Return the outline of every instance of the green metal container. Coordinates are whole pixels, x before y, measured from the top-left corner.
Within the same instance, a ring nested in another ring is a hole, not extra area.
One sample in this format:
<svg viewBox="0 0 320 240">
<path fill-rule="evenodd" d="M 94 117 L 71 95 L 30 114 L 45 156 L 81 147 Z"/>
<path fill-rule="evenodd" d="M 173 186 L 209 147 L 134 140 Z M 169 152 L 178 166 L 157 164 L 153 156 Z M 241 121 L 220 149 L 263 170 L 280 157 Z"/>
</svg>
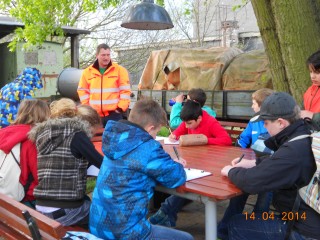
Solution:
<svg viewBox="0 0 320 240">
<path fill-rule="evenodd" d="M 8 47 L 8 43 L 4 43 L 0 44 L 0 88 L 6 84 L 12 81 L 22 72 L 24 68 L 29 67 L 37 68 L 41 73 L 44 87 L 40 90 L 36 90 L 35 94 L 37 98 L 48 98 L 52 95 L 57 95 L 57 78 L 59 74 L 63 69 L 63 49 L 61 44 L 53 42 L 44 42 L 41 47 L 34 47 L 27 51 L 22 51 L 22 44 L 20 44 L 15 52 L 10 52 Z"/>
</svg>

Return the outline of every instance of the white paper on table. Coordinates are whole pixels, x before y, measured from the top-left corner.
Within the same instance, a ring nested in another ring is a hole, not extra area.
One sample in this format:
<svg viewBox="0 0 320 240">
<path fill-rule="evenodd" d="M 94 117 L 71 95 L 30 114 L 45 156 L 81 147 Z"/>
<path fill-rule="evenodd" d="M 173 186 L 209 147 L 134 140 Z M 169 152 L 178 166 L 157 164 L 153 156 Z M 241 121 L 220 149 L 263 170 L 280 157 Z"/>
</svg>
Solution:
<svg viewBox="0 0 320 240">
<path fill-rule="evenodd" d="M 99 172 L 100 169 L 96 167 L 93 165 L 91 165 L 87 170 L 87 175 L 90 176 L 98 176 Z"/>
<path fill-rule="evenodd" d="M 156 136 L 156 139 L 154 140 L 160 141 L 165 139 L 166 138 L 168 137 L 158 136 Z"/>
<path fill-rule="evenodd" d="M 171 145 L 179 145 L 179 140 L 175 141 L 168 140 L 170 139 L 167 137 L 165 138 L 164 139 L 164 144 Z"/>
<path fill-rule="evenodd" d="M 210 172 L 208 172 L 203 170 L 191 168 L 184 168 L 185 171 L 187 176 L 187 180 L 185 181 L 188 181 L 199 178 L 211 175 L 213 174 Z"/>
</svg>

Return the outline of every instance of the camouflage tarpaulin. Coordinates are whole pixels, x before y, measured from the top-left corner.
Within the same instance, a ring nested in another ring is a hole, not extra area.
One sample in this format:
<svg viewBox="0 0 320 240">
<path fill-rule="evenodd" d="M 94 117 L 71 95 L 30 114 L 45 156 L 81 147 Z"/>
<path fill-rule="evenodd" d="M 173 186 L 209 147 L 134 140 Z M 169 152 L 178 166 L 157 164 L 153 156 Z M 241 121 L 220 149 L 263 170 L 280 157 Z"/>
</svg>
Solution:
<svg viewBox="0 0 320 240">
<path fill-rule="evenodd" d="M 247 52 L 237 55 L 234 59 L 230 64 L 224 73 L 222 78 L 223 90 L 256 90 L 262 88 L 272 88 L 272 80 L 267 56 L 264 50 L 252 50 L 254 51 Z"/>
<path fill-rule="evenodd" d="M 233 48 L 227 48 L 216 47 L 208 49 L 176 49 L 153 51 L 148 60 L 140 79 L 139 89 L 170 90 L 188 90 L 192 88 L 201 88 L 207 90 L 221 90 L 221 81 L 222 75 L 226 68 L 234 57 L 242 53 L 241 49 Z"/>
</svg>

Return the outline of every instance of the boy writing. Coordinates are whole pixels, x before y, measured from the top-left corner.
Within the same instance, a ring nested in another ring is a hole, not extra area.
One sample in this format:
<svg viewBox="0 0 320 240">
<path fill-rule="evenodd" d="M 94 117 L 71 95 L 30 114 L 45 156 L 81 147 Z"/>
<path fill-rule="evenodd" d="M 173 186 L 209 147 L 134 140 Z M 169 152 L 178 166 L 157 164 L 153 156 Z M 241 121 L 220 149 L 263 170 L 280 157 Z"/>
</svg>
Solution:
<svg viewBox="0 0 320 240">
<path fill-rule="evenodd" d="M 249 122 L 245 130 L 241 134 L 236 144 L 242 148 L 247 148 L 251 146 L 253 150 L 255 150 L 257 156 L 259 156 L 271 154 L 272 151 L 266 147 L 262 141 L 261 142 L 257 141 L 260 135 L 268 138 L 270 136 L 264 126 L 264 120 L 256 121 L 255 120 L 258 116 L 254 116 Z M 222 219 L 221 220 L 218 225 L 218 238 L 223 240 L 228 238 L 228 225 L 231 218 L 235 215 L 242 213 L 248 198 L 249 194 L 245 193 L 241 195 L 231 199 Z M 255 113 L 260 113 L 260 108 L 265 99 L 273 93 L 273 90 L 267 88 L 263 88 L 256 91 L 252 94 L 252 108 Z M 265 193 L 259 193 L 257 199 L 253 212 L 255 213 L 268 212 L 269 208 L 272 198 L 272 192 L 267 192 Z"/>
<path fill-rule="evenodd" d="M 232 142 L 230 137 L 226 131 L 219 123 L 215 118 L 210 116 L 206 111 L 202 111 L 200 104 L 195 101 L 187 100 L 184 105 L 181 112 L 181 118 L 184 122 L 168 137 L 173 141 L 178 140 L 181 135 L 188 134 L 204 134 L 208 140 L 208 144 L 219 145 L 231 145 Z M 167 198 L 166 198 L 165 202 L 161 204 L 161 208 L 154 215 L 149 218 L 149 220 L 152 224 L 156 224 L 169 227 L 175 227 L 177 219 L 177 214 L 182 208 L 188 200 L 177 196 L 173 195 Z"/>
<path fill-rule="evenodd" d="M 185 99 L 185 95 L 181 94 L 175 98 L 175 102 L 176 102 L 172 107 L 170 115 L 170 126 L 172 129 L 176 129 L 182 122 L 182 118 L 181 120 L 180 115 L 183 106 L 183 102 Z M 208 106 L 204 106 L 205 103 L 207 98 L 205 93 L 201 88 L 197 88 L 197 89 L 194 88 L 188 91 L 187 99 L 197 101 L 200 105 L 202 109 L 203 110 L 207 112 L 210 116 L 215 117 L 216 117 L 216 112 Z"/>
<path fill-rule="evenodd" d="M 266 146 L 273 150 L 274 154 L 265 159 L 257 158 L 256 161 L 244 159 L 238 164 L 238 158 L 233 160 L 231 165 L 226 166 L 221 170 L 221 174 L 228 177 L 230 181 L 243 191 L 248 193 L 273 192 L 273 205 L 279 214 L 274 214 L 274 217 L 263 218 L 261 214 L 255 214 L 255 221 L 249 221 L 245 218 L 245 214 L 240 214 L 232 218 L 228 227 L 229 239 L 285 239 L 288 225 L 293 224 L 292 231 L 287 232 L 291 234 L 288 239 L 319 239 L 320 233 L 320 215 L 302 200 L 297 193 L 298 189 L 309 183 L 316 169 L 316 165 L 312 151 L 310 138 L 305 138 L 294 141 L 293 139 L 298 136 L 311 134 L 308 128 L 301 118 L 299 108 L 292 96 L 283 92 L 272 93 L 261 105 L 260 118 L 262 119 L 271 137 L 265 141 Z M 293 212 L 294 216 L 291 220 L 280 217 Z M 298 212 L 294 210 L 296 205 Z M 307 217 L 302 218 L 303 215 Z"/>
<path fill-rule="evenodd" d="M 219 145 L 231 145 L 232 141 L 230 137 L 226 131 L 219 123 L 215 118 L 209 115 L 206 111 L 202 111 L 201 106 L 197 101 L 187 100 L 184 104 L 181 113 L 181 118 L 183 122 L 180 125 L 169 137 L 170 140 L 174 141 L 178 140 L 181 135 L 190 134 L 204 134 L 208 140 L 208 144 Z"/>
<path fill-rule="evenodd" d="M 163 149 L 160 143 L 155 140 L 156 135 L 160 128 L 167 123 L 166 113 L 157 102 L 149 99 L 145 99 L 137 101 L 130 113 L 128 121 L 124 120 L 117 122 L 111 120 L 107 123 L 103 137 L 103 142 L 102 149 L 105 155 L 97 180 L 96 186 L 93 193 L 93 197 L 90 212 L 90 220 L 89 224 L 90 232 L 98 237 L 106 239 L 194 239 L 190 234 L 178 230 L 151 225 L 146 218 L 148 211 L 148 204 L 153 195 L 155 185 L 160 184 L 169 188 L 175 188 L 185 183 L 186 177 L 183 165 L 173 160 Z M 180 158 L 184 165 L 184 160 Z"/>
</svg>

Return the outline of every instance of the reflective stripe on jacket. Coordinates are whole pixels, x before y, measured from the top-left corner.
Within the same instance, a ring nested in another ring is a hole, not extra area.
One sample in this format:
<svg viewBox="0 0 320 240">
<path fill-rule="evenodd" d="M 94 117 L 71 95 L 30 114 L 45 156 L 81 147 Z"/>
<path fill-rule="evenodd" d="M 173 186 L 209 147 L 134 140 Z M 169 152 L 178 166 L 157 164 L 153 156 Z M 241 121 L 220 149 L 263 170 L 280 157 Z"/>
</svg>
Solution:
<svg viewBox="0 0 320 240">
<path fill-rule="evenodd" d="M 96 67 L 97 65 L 97 60 L 95 63 L 84 70 L 81 77 L 78 87 L 77 91 L 81 102 L 83 104 L 89 105 L 96 109 L 100 116 L 108 116 L 110 111 L 114 111 L 119 107 L 122 111 L 126 111 L 129 107 L 131 90 L 130 89 L 129 76 L 127 70 L 123 67 L 113 62 L 110 67 L 105 71 L 103 76 Z"/>
</svg>

